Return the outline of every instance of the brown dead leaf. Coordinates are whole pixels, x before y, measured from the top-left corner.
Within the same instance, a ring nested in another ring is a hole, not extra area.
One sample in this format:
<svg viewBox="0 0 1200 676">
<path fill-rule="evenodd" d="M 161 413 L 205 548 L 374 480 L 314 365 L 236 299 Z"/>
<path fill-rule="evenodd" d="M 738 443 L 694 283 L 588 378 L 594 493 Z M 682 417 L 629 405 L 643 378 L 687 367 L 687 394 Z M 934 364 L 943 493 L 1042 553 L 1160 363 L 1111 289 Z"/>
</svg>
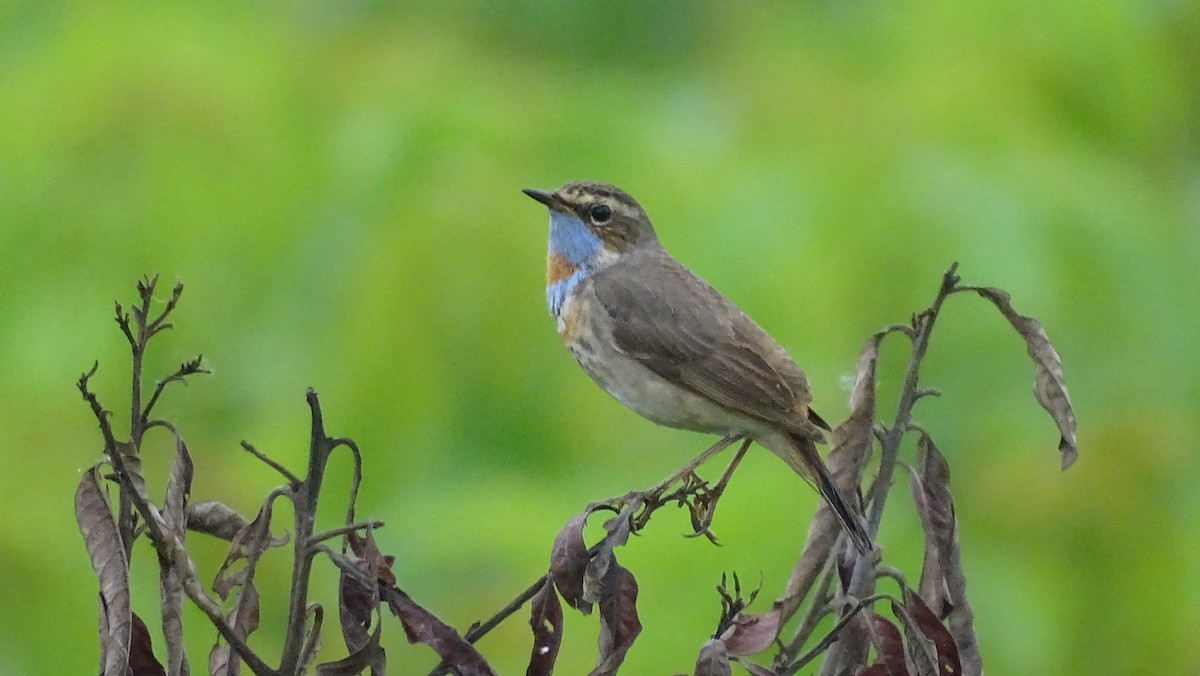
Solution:
<svg viewBox="0 0 1200 676">
<path fill-rule="evenodd" d="M 166 672 L 154 655 L 152 645 L 152 637 L 144 621 L 134 612 L 131 616 L 132 624 L 129 665 L 131 676 L 165 676 Z"/>
<path fill-rule="evenodd" d="M 622 566 L 613 558 L 607 574 L 601 586 L 602 592 L 599 600 L 600 616 L 600 630 L 598 640 L 598 662 L 590 676 L 609 676 L 616 673 L 629 649 L 642 630 L 636 607 L 638 585 L 632 573 Z"/>
<path fill-rule="evenodd" d="M 767 649 L 772 645 L 779 630 L 782 604 L 777 602 L 770 611 L 760 614 L 738 614 L 731 625 L 722 633 L 721 638 L 730 655 L 739 656 L 752 655 Z"/>
<path fill-rule="evenodd" d="M 124 675 L 129 666 L 132 629 L 132 612 L 130 602 L 129 571 L 118 528 L 100 479 L 99 464 L 83 473 L 75 495 L 75 515 L 95 574 L 99 580 L 100 644 L 102 659 L 102 674 Z"/>
<path fill-rule="evenodd" d="M 531 609 L 530 624 L 534 639 L 526 676 L 549 676 L 553 671 L 562 641 L 563 621 L 563 610 L 554 586 L 548 580 L 531 600 Z"/>
<path fill-rule="evenodd" d="M 976 288 L 977 293 L 993 303 L 1025 341 L 1028 353 L 1034 362 L 1035 372 L 1034 394 L 1039 403 L 1051 415 L 1059 429 L 1061 436 L 1058 448 L 1061 456 L 1061 466 L 1064 470 L 1073 464 L 1077 457 L 1076 436 L 1076 421 L 1065 382 L 1061 359 L 1052 345 L 1038 320 L 1018 313 L 1011 306 L 1009 293 L 997 288 Z"/>
<path fill-rule="evenodd" d="M 218 501 L 204 501 L 187 505 L 187 529 L 203 533 L 231 542 L 236 535 L 250 522 L 231 508 Z"/>
<path fill-rule="evenodd" d="M 956 676 L 963 673 L 957 646 L 952 635 L 918 594 L 907 587 L 904 591 L 905 608 L 916 623 L 919 630 L 935 649 L 937 660 L 937 673 L 943 676 Z"/>
<path fill-rule="evenodd" d="M 694 676 L 732 676 L 732 671 L 729 652 L 724 642 L 717 638 L 711 638 L 701 648 L 694 667 Z"/>
<path fill-rule="evenodd" d="M 836 487 L 847 500 L 857 501 L 862 478 L 873 449 L 873 427 L 875 423 L 876 389 L 876 371 L 880 343 L 886 334 L 878 332 L 866 342 L 860 352 L 854 385 L 850 397 L 850 417 L 835 428 L 832 437 L 833 447 L 828 457 L 827 464 Z M 841 529 L 838 519 L 827 501 L 821 500 L 809 527 L 802 553 L 789 577 L 785 593 L 780 599 L 783 603 L 781 618 L 790 618 L 815 583 L 824 568 Z"/>
<path fill-rule="evenodd" d="M 908 676 L 906 654 L 900 631 L 891 621 L 879 614 L 872 611 L 863 611 L 868 623 L 871 641 L 875 648 L 877 656 L 872 668 L 883 666 L 883 674 L 890 676 Z"/>
<path fill-rule="evenodd" d="M 549 577 L 568 605 L 577 609 L 585 615 L 590 614 L 593 604 L 583 598 L 585 573 L 590 559 L 582 534 L 589 513 L 584 512 L 571 517 L 556 536 L 552 549 L 550 562 Z"/>
<path fill-rule="evenodd" d="M 170 561 L 160 557 L 160 592 L 162 625 L 168 657 L 168 671 L 173 676 L 188 673 L 189 669 L 183 641 L 182 608 L 184 594 L 183 581 L 186 574 L 186 561 Z M 187 502 L 189 498 L 194 469 L 187 447 L 182 438 L 176 436 L 176 453 L 170 471 L 161 514 L 166 537 L 173 537 L 182 544 L 186 541 L 187 521 Z"/>
<path fill-rule="evenodd" d="M 954 506 L 949 486 L 950 476 L 948 464 L 929 436 L 922 436 L 919 442 L 910 486 L 926 538 L 924 562 L 919 588 L 921 595 L 935 617 L 946 618 L 958 652 L 963 674 L 982 674 L 982 665 L 973 625 L 973 614 L 967 597 L 965 575 L 962 569 L 954 513 Z"/>
<path fill-rule="evenodd" d="M 369 669 L 372 676 L 384 676 L 386 672 L 386 654 L 380 643 L 382 623 L 379 623 L 364 645 L 353 651 L 346 657 L 338 661 L 321 664 L 316 666 L 316 673 L 320 676 L 359 676 L 364 670 Z"/>
<path fill-rule="evenodd" d="M 474 647 L 460 636 L 456 631 L 418 604 L 397 587 L 388 587 L 380 590 L 382 599 L 387 602 L 392 611 L 400 620 L 409 642 L 426 644 L 436 652 L 445 663 L 457 671 L 460 676 L 495 676 L 495 673 Z"/>
<path fill-rule="evenodd" d="M 242 528 L 232 539 L 229 553 L 217 572 L 212 588 L 223 599 L 227 598 L 229 591 L 252 580 L 252 573 L 257 560 L 267 548 L 284 544 L 290 539 L 287 533 L 277 539 L 270 536 L 270 525 L 272 510 L 270 500 L 259 511 L 255 519 Z M 247 563 L 234 571 L 233 566 L 243 560 Z"/>
<path fill-rule="evenodd" d="M 586 567 L 582 587 L 582 599 L 589 603 L 595 603 L 601 600 L 605 593 L 604 585 L 608 583 L 608 576 L 611 569 L 620 565 L 616 563 L 614 549 L 625 544 L 630 536 L 631 526 L 629 515 L 630 505 L 625 510 L 608 520 L 605 524 L 606 536 L 598 545 L 596 553 L 592 556 Z"/>
</svg>

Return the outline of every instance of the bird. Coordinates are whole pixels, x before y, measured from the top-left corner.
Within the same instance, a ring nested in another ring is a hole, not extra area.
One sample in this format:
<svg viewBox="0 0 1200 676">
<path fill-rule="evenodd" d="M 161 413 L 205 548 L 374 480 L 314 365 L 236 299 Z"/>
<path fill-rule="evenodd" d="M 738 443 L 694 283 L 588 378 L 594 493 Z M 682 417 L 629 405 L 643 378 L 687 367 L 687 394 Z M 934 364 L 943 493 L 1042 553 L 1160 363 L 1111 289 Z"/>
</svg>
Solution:
<svg viewBox="0 0 1200 676">
<path fill-rule="evenodd" d="M 616 400 L 648 420 L 667 427 L 749 439 L 770 450 L 813 486 L 830 506 L 860 553 L 870 553 L 873 544 L 861 521 L 836 486 L 816 449 L 830 427 L 810 406 L 812 398 L 805 375 L 782 346 L 731 301 L 665 251 L 645 210 L 626 191 L 602 182 L 574 180 L 553 191 L 525 188 L 523 192 L 549 209 L 546 302 L 566 348 L 592 380 Z"/>
</svg>

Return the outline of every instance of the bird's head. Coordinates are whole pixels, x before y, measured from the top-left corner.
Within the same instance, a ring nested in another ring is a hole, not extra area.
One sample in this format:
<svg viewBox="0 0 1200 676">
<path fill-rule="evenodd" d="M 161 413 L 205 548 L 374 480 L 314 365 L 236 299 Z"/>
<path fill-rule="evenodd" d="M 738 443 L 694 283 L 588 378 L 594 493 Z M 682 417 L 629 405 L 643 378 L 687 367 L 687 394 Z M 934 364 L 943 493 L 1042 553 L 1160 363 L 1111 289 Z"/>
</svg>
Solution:
<svg viewBox="0 0 1200 676">
<path fill-rule="evenodd" d="M 558 256 L 573 267 L 598 267 L 638 248 L 646 246 L 657 246 L 657 239 L 652 225 L 645 212 L 631 196 L 613 185 L 588 181 L 577 181 L 566 184 L 554 192 L 525 188 L 524 193 L 548 207 L 550 217 L 549 254 Z"/>
</svg>

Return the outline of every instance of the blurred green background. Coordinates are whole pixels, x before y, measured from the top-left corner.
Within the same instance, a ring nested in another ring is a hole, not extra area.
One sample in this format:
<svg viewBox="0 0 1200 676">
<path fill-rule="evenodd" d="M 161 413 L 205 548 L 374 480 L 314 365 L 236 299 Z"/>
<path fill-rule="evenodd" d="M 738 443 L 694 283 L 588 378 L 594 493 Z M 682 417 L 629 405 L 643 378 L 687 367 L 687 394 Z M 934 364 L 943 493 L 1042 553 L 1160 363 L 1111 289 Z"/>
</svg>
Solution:
<svg viewBox="0 0 1200 676">
<path fill-rule="evenodd" d="M 411 596 L 460 629 L 492 613 L 543 572 L 557 528 L 589 501 L 653 484 L 710 442 L 701 435 L 657 428 L 623 409 L 581 374 L 561 346 L 543 304 L 545 211 L 518 191 L 588 177 L 622 185 L 647 207 L 667 248 L 735 300 L 788 347 L 808 373 L 822 414 L 841 420 L 858 349 L 872 331 L 927 306 L 948 263 L 958 259 L 965 282 L 1008 288 L 1018 310 L 1039 317 L 1062 355 L 1079 420 L 1079 463 L 1059 473 L 1055 428 L 1030 395 L 1032 372 L 1020 341 L 978 297 L 953 297 L 938 327 L 922 376 L 946 394 L 916 412 L 951 462 L 966 574 L 988 673 L 1185 673 L 1200 668 L 1193 628 L 1200 615 L 1200 492 L 1197 488 L 1200 173 L 1200 4 L 1167 0 L 1033 1 L 577 2 L 478 3 L 102 4 L 9 3 L 0 13 L 0 465 L 8 488 L 0 493 L 0 671 L 12 675 L 95 671 L 95 583 L 72 515 L 72 495 L 82 470 L 101 459 L 99 434 L 73 383 L 98 358 L 97 389 L 123 429 L 128 391 L 128 350 L 111 317 L 113 299 L 129 302 L 143 272 L 187 284 L 174 331 L 157 342 L 149 358 L 150 379 L 201 351 L 215 374 L 171 391 L 161 407 L 188 438 L 197 466 L 193 499 L 219 498 L 248 513 L 279 479 L 237 447 L 243 438 L 299 471 L 309 433 L 304 388 L 320 391 L 330 433 L 356 438 L 366 457 L 359 513 L 388 523 L 378 538 Z M 687 672 L 719 616 L 715 586 L 724 570 L 763 581 L 765 601 L 780 592 L 817 497 L 762 451 L 749 455 L 716 517 L 723 548 L 688 538 L 685 513 L 665 511 L 619 555 L 640 579 L 643 632 L 626 663 L 629 674 Z M 901 480 L 880 537 L 890 563 L 918 576 L 921 532 Z M 251 642 L 276 661 L 290 556 L 279 551 L 262 563 L 263 625 Z M 523 612 L 479 643 L 501 674 L 523 672 L 530 642 Z M 596 618 L 568 615 L 560 673 L 584 673 L 594 661 Z M 389 619 L 385 639 L 394 673 L 424 673 L 435 661 Z M 143 544 L 135 555 L 135 611 L 157 626 L 155 561 Z M 325 659 L 339 658 L 332 569 L 321 564 L 313 595 L 328 608 Z M 880 406 L 892 406 L 906 351 L 897 339 L 884 347 Z M 215 632 L 191 609 L 185 618 L 193 670 L 202 671 Z M 350 470 L 335 461 L 321 518 L 336 525 Z M 157 492 L 171 453 L 168 438 L 151 435 L 145 463 Z M 211 580 L 225 548 L 193 538 L 202 575 Z"/>
</svg>

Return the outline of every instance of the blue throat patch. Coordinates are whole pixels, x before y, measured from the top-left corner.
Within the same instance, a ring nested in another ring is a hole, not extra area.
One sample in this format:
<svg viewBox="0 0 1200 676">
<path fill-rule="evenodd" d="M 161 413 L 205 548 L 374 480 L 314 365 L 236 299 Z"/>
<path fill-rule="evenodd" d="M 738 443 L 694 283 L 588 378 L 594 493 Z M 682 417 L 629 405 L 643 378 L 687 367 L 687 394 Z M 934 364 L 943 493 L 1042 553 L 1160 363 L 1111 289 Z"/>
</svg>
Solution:
<svg viewBox="0 0 1200 676">
<path fill-rule="evenodd" d="M 550 221 L 548 245 L 548 253 L 560 256 L 574 268 L 573 274 L 567 278 L 548 285 L 546 289 L 547 304 L 552 316 L 558 317 L 565 301 L 571 292 L 591 271 L 593 261 L 602 249 L 602 241 L 586 227 L 580 219 L 572 215 L 549 209 Z"/>
</svg>

